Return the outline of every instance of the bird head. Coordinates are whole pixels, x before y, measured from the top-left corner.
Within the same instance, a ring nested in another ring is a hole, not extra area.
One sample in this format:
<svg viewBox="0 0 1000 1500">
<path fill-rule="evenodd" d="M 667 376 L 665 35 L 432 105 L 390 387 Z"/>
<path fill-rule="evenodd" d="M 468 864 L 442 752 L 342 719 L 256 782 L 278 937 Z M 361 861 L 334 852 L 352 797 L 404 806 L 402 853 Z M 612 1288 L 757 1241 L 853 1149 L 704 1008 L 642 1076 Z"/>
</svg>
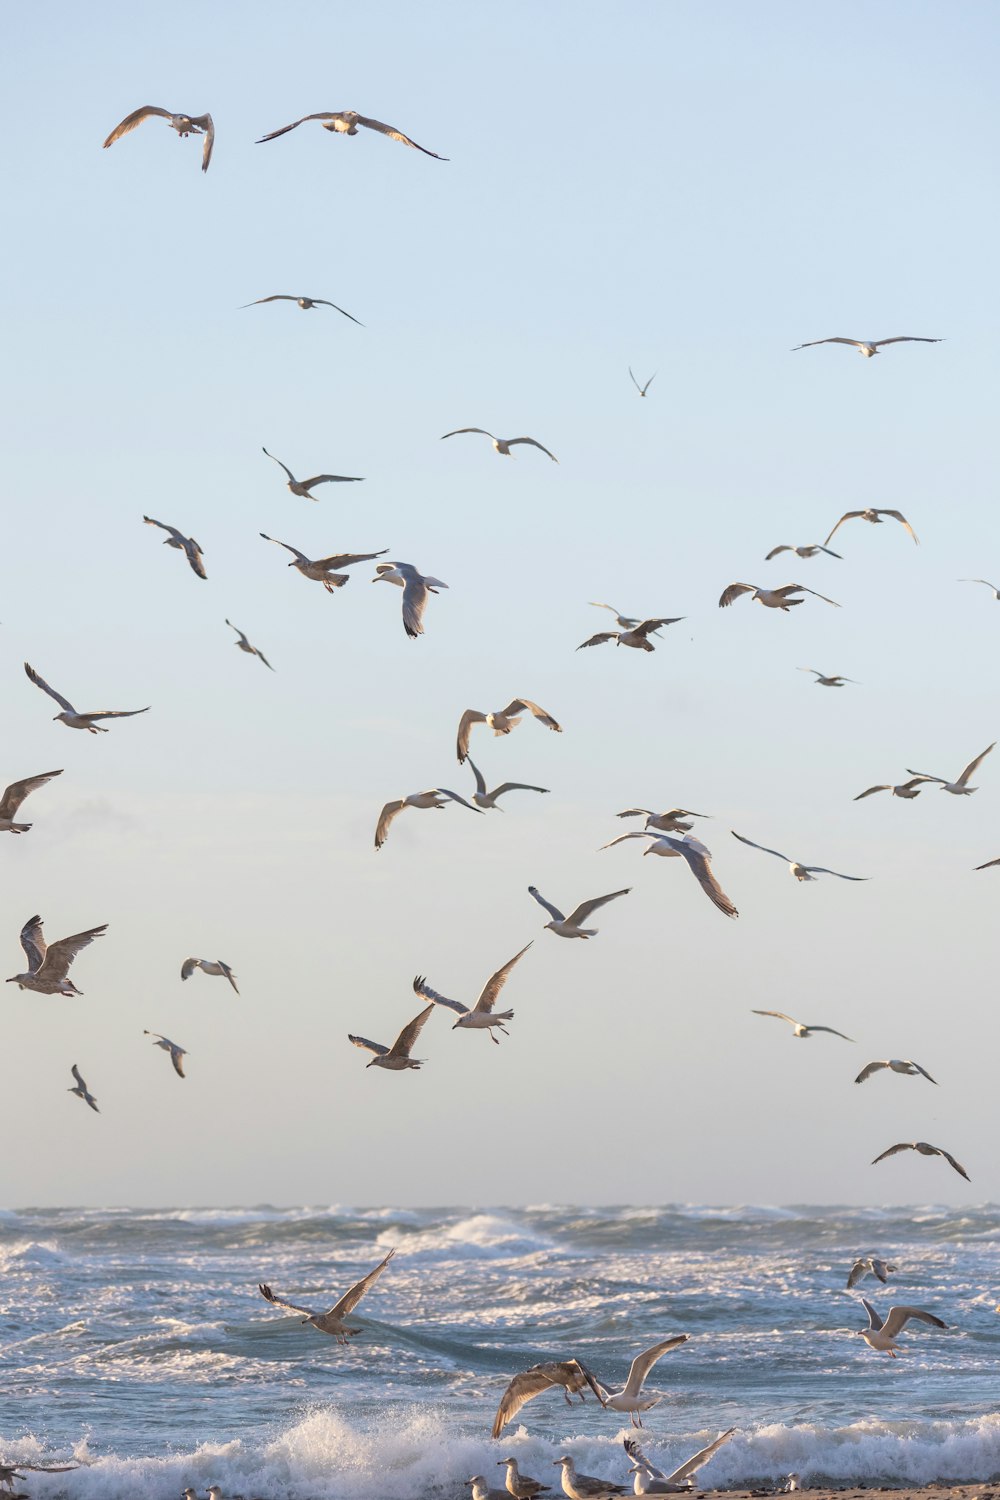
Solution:
<svg viewBox="0 0 1000 1500">
<path fill-rule="evenodd" d="M 23 985 L 20 984 L 19 980 L 19 976 L 13 976 L 4 982 L 11 983 L 18 983 L 19 988 L 23 990 Z"/>
</svg>

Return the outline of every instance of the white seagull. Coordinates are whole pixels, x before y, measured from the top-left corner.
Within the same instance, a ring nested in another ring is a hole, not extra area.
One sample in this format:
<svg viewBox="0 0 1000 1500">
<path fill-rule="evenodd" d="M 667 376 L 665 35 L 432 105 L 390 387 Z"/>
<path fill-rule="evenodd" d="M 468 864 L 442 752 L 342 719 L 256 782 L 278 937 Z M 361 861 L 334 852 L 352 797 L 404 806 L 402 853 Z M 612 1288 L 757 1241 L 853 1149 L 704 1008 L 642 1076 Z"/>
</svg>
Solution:
<svg viewBox="0 0 1000 1500">
<path fill-rule="evenodd" d="M 123 136 L 133 130 L 147 118 L 156 117 L 164 118 L 181 139 L 191 135 L 204 135 L 202 171 L 207 171 L 211 159 L 215 136 L 214 123 L 209 112 L 199 116 L 176 113 L 154 106 L 143 106 L 126 116 L 112 131 L 103 142 L 103 147 L 108 148 Z"/>
<path fill-rule="evenodd" d="M 467 755 L 466 760 L 476 779 L 476 791 L 471 795 L 478 808 L 485 810 L 504 810 L 497 807 L 497 800 L 511 790 L 530 790 L 547 795 L 550 789 L 543 788 L 529 784 L 505 782 L 490 792 L 487 792 L 485 778 Z"/>
<path fill-rule="evenodd" d="M 70 996 L 83 994 L 68 977 L 68 971 L 78 953 L 95 939 L 104 935 L 107 923 L 62 939 L 47 946 L 42 933 L 43 922 L 40 916 L 36 915 L 27 921 L 20 933 L 20 942 L 28 960 L 28 971 L 10 977 L 6 982 L 17 983 L 20 989 L 44 994 Z"/>
<path fill-rule="evenodd" d="M 183 962 L 181 970 L 181 980 L 188 980 L 196 970 L 200 970 L 207 975 L 226 978 L 236 993 L 240 994 L 235 981 L 236 977 L 228 964 L 222 961 L 207 961 L 198 958 L 190 957 Z"/>
<path fill-rule="evenodd" d="M 890 1059 L 872 1061 L 865 1066 L 855 1080 L 855 1084 L 861 1084 L 877 1072 L 888 1069 L 897 1074 L 909 1076 L 923 1076 L 933 1084 L 937 1083 L 925 1069 L 911 1060 Z"/>
<path fill-rule="evenodd" d="M 512 1457 L 498 1461 L 498 1466 L 505 1466 L 507 1470 L 505 1483 L 508 1493 L 518 1500 L 533 1500 L 536 1495 L 551 1492 L 551 1487 L 544 1485 L 530 1476 L 519 1473 L 518 1459 Z"/>
<path fill-rule="evenodd" d="M 524 698 L 513 699 L 503 710 L 485 713 L 472 709 L 465 710 L 460 719 L 457 738 L 457 756 L 460 764 L 467 758 L 472 726 L 478 723 L 486 723 L 493 731 L 495 736 L 507 735 L 519 724 L 524 713 L 529 712 L 537 720 L 554 732 L 562 732 L 561 727 L 551 715 L 538 705 Z"/>
<path fill-rule="evenodd" d="M 402 1029 L 391 1048 L 357 1035 L 349 1034 L 348 1039 L 354 1046 L 375 1054 L 366 1065 L 366 1069 L 374 1066 L 393 1071 L 402 1071 L 408 1069 L 419 1069 L 424 1061 L 412 1059 L 410 1052 L 419 1034 L 435 1007 L 432 1002 Z"/>
<path fill-rule="evenodd" d="M 561 937 L 588 939 L 597 934 L 597 929 L 587 929 L 581 925 L 593 912 L 613 900 L 630 893 L 631 887 L 580 903 L 567 917 L 544 898 L 535 887 L 529 886 L 528 892 L 550 915 L 552 920 L 543 926 Z"/>
<path fill-rule="evenodd" d="M 882 791 L 889 790 L 893 796 L 906 800 L 911 800 L 919 795 L 922 788 L 931 779 L 923 776 L 914 776 L 905 783 L 895 785 L 889 784 L 881 784 L 870 787 L 851 800 L 861 800 L 871 795 Z"/>
<path fill-rule="evenodd" d="M 826 874 L 854 882 L 865 882 L 871 877 L 856 877 L 833 871 L 825 867 L 807 866 L 775 850 L 759 845 L 731 830 L 732 836 L 748 846 L 777 857 L 787 864 L 790 872 L 799 882 L 815 880 L 817 875 Z"/>
<path fill-rule="evenodd" d="M 440 589 L 447 589 L 448 585 L 437 578 L 422 575 L 414 565 L 404 562 L 377 563 L 376 576 L 371 582 L 384 581 L 403 588 L 402 613 L 403 626 L 408 637 L 414 639 L 423 634 L 422 620 L 429 593 L 438 593 Z"/>
<path fill-rule="evenodd" d="M 643 620 L 634 627 L 618 632 L 599 632 L 580 644 L 577 650 L 613 641 L 619 646 L 624 646 L 651 652 L 655 649 L 648 639 L 649 634 L 654 634 L 662 627 L 680 622 L 686 617 L 656 618 Z"/>
<path fill-rule="evenodd" d="M 134 716 L 149 711 L 149 707 L 133 711 L 107 711 L 78 712 L 68 700 L 53 689 L 26 661 L 23 667 L 30 681 L 61 705 L 64 711 L 54 716 L 54 720 L 59 720 L 70 728 L 84 730 L 93 733 L 104 733 L 109 732 L 95 721 L 102 719 Z"/>
<path fill-rule="evenodd" d="M 332 308 L 361 327 L 365 326 L 356 318 L 338 305 L 326 299 L 316 298 L 303 295 L 299 296 L 291 294 L 273 294 L 240 306 L 239 311 L 250 307 L 278 301 L 288 301 L 294 303 L 302 310 L 310 310 L 322 306 L 327 306 Z"/>
<path fill-rule="evenodd" d="M 350 1338 L 362 1332 L 360 1328 L 347 1326 L 345 1320 L 385 1269 L 395 1252 L 391 1248 L 384 1259 L 362 1279 L 351 1287 L 337 1303 L 325 1313 L 316 1312 L 277 1296 L 267 1284 L 257 1284 L 261 1294 L 270 1304 L 307 1314 L 302 1325 L 309 1324 L 319 1331 L 335 1337 L 339 1343 L 346 1344 Z"/>
<path fill-rule="evenodd" d="M 942 1148 L 923 1142 L 902 1142 L 894 1145 L 883 1152 L 872 1161 L 872 1165 L 879 1163 L 887 1158 L 904 1151 L 913 1150 L 924 1156 L 942 1156 L 956 1172 L 968 1181 L 971 1181 L 966 1171 L 951 1154 Z"/>
<path fill-rule="evenodd" d="M 203 561 L 203 552 L 197 541 L 184 535 L 172 526 L 144 515 L 144 522 L 164 530 L 169 533 L 163 544 L 183 551 L 191 569 L 203 581 L 207 576 Z"/>
<path fill-rule="evenodd" d="M 557 463 L 559 462 L 552 453 L 535 439 L 526 436 L 507 439 L 503 439 L 495 436 L 486 430 L 475 427 L 457 429 L 442 436 L 441 441 L 456 435 L 468 433 L 480 434 L 489 437 L 497 454 L 503 456 L 513 456 L 510 451 L 513 446 L 522 445 L 530 445 L 539 449 Z"/>
<path fill-rule="evenodd" d="M 244 652 L 258 657 L 271 671 L 275 671 L 261 650 L 250 643 L 246 635 L 226 617 L 225 623 L 234 630 L 239 638 L 234 644 L 239 649 Z"/>
<path fill-rule="evenodd" d="M 801 349 L 826 344 L 842 344 L 854 346 L 864 358 L 870 358 L 880 352 L 881 348 L 899 342 L 942 342 L 942 338 L 930 338 L 918 336 L 895 336 L 895 337 L 873 341 L 865 341 L 842 337 L 835 337 L 812 341 L 794 346 L 791 352 L 796 352 Z"/>
<path fill-rule="evenodd" d="M 323 473 L 299 482 L 285 464 L 262 447 L 262 452 L 283 469 L 287 477 L 287 487 L 293 495 L 311 500 L 316 502 L 318 498 L 309 493 L 313 486 L 326 482 L 363 482 L 363 477 L 355 476 L 342 476 Z"/>
<path fill-rule="evenodd" d="M 832 1034 L 850 1042 L 855 1041 L 835 1029 L 826 1026 L 807 1024 L 799 1022 L 785 1013 L 772 1010 L 763 1010 L 753 1009 L 752 1013 L 759 1015 L 777 1018 L 787 1022 L 793 1027 L 793 1034 L 796 1039 L 807 1039 L 813 1032 L 822 1032 Z"/>
<path fill-rule="evenodd" d="M 168 1053 L 173 1067 L 179 1077 L 185 1078 L 183 1063 L 183 1058 L 187 1055 L 186 1050 L 165 1036 L 145 1029 L 143 1034 L 154 1038 L 152 1045 Z"/>
<path fill-rule="evenodd" d="M 919 545 L 919 540 L 906 518 L 898 510 L 886 509 L 868 508 L 848 512 L 843 515 L 833 528 L 826 540 L 827 545 L 840 526 L 849 519 L 860 518 L 872 524 L 882 524 L 881 517 L 888 516 L 900 522 L 911 536 L 915 543 Z"/>
<path fill-rule="evenodd" d="M 634 1437 L 626 1437 L 623 1441 L 623 1446 L 633 1465 L 630 1471 L 634 1474 L 634 1491 L 636 1495 L 652 1495 L 673 1493 L 690 1490 L 692 1486 L 692 1478 L 708 1461 L 736 1432 L 736 1428 L 731 1428 L 721 1434 L 712 1442 L 697 1452 L 671 1472 L 667 1472 L 654 1466 L 640 1448 Z"/>
<path fill-rule="evenodd" d="M 584 1387 L 588 1387 L 601 1399 L 594 1377 L 583 1362 L 576 1358 L 563 1361 L 553 1361 L 537 1364 L 514 1376 L 501 1397 L 491 1433 L 492 1439 L 497 1439 L 505 1427 L 517 1414 L 526 1403 L 541 1393 L 557 1386 L 562 1388 L 566 1403 L 571 1405 L 571 1394 L 579 1394 L 584 1401 Z"/>
<path fill-rule="evenodd" d="M 996 742 L 993 742 L 963 769 L 959 777 L 953 782 L 923 773 L 914 773 L 911 768 L 907 768 L 908 774 L 915 777 L 922 777 L 924 780 L 939 783 L 940 789 L 955 795 L 967 796 L 975 792 L 978 788 L 968 786 L 968 782 L 975 773 L 982 762 L 995 746 Z"/>
<path fill-rule="evenodd" d="M 564 1455 L 553 1462 L 562 1469 L 562 1487 L 565 1495 L 571 1500 L 611 1500 L 611 1497 L 627 1493 L 626 1487 L 609 1481 L 578 1473 L 572 1456 Z"/>
<path fill-rule="evenodd" d="M 20 780 L 7 786 L 0 798 L 0 832 L 9 832 L 21 835 L 33 826 L 29 823 L 19 823 L 14 820 L 22 804 L 31 793 L 62 773 L 61 769 Z"/>
<path fill-rule="evenodd" d="M 75 1086 L 67 1090 L 81 1099 L 95 1112 L 100 1112 L 95 1098 L 90 1092 L 75 1062 L 71 1068 L 71 1073 L 75 1080 Z"/>
<path fill-rule="evenodd" d="M 799 670 L 813 674 L 816 679 L 815 685 L 838 688 L 847 683 L 858 685 L 856 680 L 847 678 L 841 675 L 825 675 L 815 669 L 799 668 Z"/>
<path fill-rule="evenodd" d="M 642 1427 L 641 1414 L 655 1407 L 663 1398 L 657 1395 L 643 1395 L 643 1385 L 651 1370 L 664 1354 L 678 1347 L 689 1339 L 689 1334 L 680 1334 L 657 1343 L 636 1356 L 632 1362 L 628 1377 L 623 1387 L 616 1391 L 609 1390 L 600 1380 L 596 1382 L 604 1407 L 619 1412 L 628 1413 L 633 1427 Z"/>
<path fill-rule="evenodd" d="M 467 1487 L 471 1487 L 471 1500 L 507 1500 L 508 1493 L 507 1489 L 502 1490 L 491 1487 L 485 1477 L 481 1475 L 474 1475 L 464 1482 Z"/>
<path fill-rule="evenodd" d="M 636 388 L 640 397 L 645 397 L 649 387 L 656 376 L 656 371 L 642 386 L 634 375 L 631 367 L 628 367 L 628 372 L 632 381 Z"/>
<path fill-rule="evenodd" d="M 740 912 L 722 889 L 712 871 L 710 849 L 689 834 L 677 839 L 648 829 L 641 832 L 633 832 L 619 836 L 600 848 L 606 849 L 627 840 L 644 838 L 654 840 L 644 851 L 644 855 L 654 854 L 664 857 L 679 857 L 685 859 L 691 872 L 714 905 L 728 917 L 737 918 Z"/>
<path fill-rule="evenodd" d="M 769 561 L 780 554 L 787 552 L 792 552 L 801 559 L 809 559 L 821 552 L 841 561 L 841 555 L 820 544 L 811 544 L 800 546 L 794 546 L 787 544 L 782 544 L 775 547 L 765 555 L 765 560 Z"/>
<path fill-rule="evenodd" d="M 846 1284 L 846 1289 L 852 1289 L 869 1275 L 874 1277 L 883 1284 L 887 1283 L 888 1276 L 896 1272 L 898 1268 L 895 1264 L 889 1263 L 875 1257 L 864 1257 L 856 1260 L 850 1270 Z"/>
<path fill-rule="evenodd" d="M 479 808 L 472 806 L 458 794 L 446 788 L 438 787 L 420 793 L 408 795 L 385 804 L 379 816 L 375 834 L 375 849 L 379 850 L 386 841 L 391 824 L 401 811 L 409 807 L 424 810 L 445 808 L 450 800 L 456 802 L 474 812 L 480 812 Z"/>
<path fill-rule="evenodd" d="M 619 818 L 642 816 L 646 818 L 645 828 L 667 833 L 683 833 L 691 831 L 693 825 L 685 820 L 693 817 L 708 818 L 712 816 L 695 813 L 691 810 L 675 807 L 659 813 L 643 808 L 631 808 L 617 814 Z"/>
<path fill-rule="evenodd" d="M 387 549 L 368 554 L 338 554 L 315 560 L 311 559 L 294 547 L 260 532 L 261 537 L 280 546 L 294 554 L 293 559 L 287 566 L 296 568 L 305 578 L 322 583 L 327 592 L 331 593 L 350 582 L 350 575 L 336 571 L 361 562 L 373 560 L 383 555 Z"/>
<path fill-rule="evenodd" d="M 499 1045 L 498 1038 L 492 1033 L 494 1027 L 508 1036 L 504 1023 L 514 1017 L 514 1011 L 494 1012 L 494 1006 L 512 968 L 532 946 L 531 941 L 491 976 L 483 988 L 475 1006 L 471 1008 L 443 996 L 429 987 L 424 976 L 416 976 L 413 982 L 414 992 L 423 999 L 451 1010 L 458 1018 L 451 1029 L 488 1029 L 491 1040 Z"/>
<path fill-rule="evenodd" d="M 376 131 L 436 159 L 449 160 L 421 146 L 396 128 L 369 117 L 364 117 L 354 111 L 334 112 L 320 112 L 307 115 L 258 139 L 258 144 L 272 140 L 296 128 L 303 123 L 315 120 L 321 122 L 323 128 L 329 132 L 355 136 L 359 126 Z"/>
<path fill-rule="evenodd" d="M 862 1297 L 862 1303 L 869 1317 L 868 1329 L 856 1330 L 873 1350 L 886 1352 L 893 1358 L 897 1357 L 896 1337 L 911 1320 L 919 1321 L 940 1329 L 946 1329 L 947 1325 L 938 1317 L 922 1309 L 903 1306 L 891 1307 L 884 1321 L 872 1305 Z"/>
<path fill-rule="evenodd" d="M 743 594 L 750 593 L 753 599 L 768 608 L 777 609 L 787 612 L 792 607 L 802 604 L 805 600 L 790 598 L 793 593 L 806 593 L 836 607 L 840 607 L 837 602 L 800 585 L 788 585 L 775 589 L 762 588 L 751 584 L 736 582 L 726 587 L 719 599 L 719 608 L 731 606 L 735 600 Z"/>
</svg>

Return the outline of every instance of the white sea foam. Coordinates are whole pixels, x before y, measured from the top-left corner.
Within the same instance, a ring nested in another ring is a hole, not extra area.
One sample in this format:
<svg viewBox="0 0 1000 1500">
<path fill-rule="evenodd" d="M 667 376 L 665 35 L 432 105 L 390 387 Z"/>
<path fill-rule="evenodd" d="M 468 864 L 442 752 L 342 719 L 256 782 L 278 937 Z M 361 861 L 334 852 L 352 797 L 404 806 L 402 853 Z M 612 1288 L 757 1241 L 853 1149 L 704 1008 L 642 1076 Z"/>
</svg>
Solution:
<svg viewBox="0 0 1000 1500">
<path fill-rule="evenodd" d="M 479 1213 L 453 1222 L 407 1234 L 403 1240 L 393 1231 L 381 1231 L 376 1242 L 383 1249 L 396 1245 L 407 1258 L 418 1256 L 436 1259 L 464 1258 L 475 1259 L 504 1259 L 550 1251 L 555 1247 L 552 1237 L 534 1230 L 522 1223 L 495 1214 Z"/>
</svg>

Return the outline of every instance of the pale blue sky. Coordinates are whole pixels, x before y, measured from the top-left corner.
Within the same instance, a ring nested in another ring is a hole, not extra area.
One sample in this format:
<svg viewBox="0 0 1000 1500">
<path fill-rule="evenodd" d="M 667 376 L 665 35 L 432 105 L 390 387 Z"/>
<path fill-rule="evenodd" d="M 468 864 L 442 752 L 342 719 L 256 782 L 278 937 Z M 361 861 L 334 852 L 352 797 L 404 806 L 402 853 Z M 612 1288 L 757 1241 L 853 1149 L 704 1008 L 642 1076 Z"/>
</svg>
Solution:
<svg viewBox="0 0 1000 1500">
<path fill-rule="evenodd" d="M 9 551 L 0 634 L 6 781 L 62 765 L 66 774 L 31 800 L 32 833 L 2 848 L 5 974 L 19 969 L 18 927 L 39 910 L 51 939 L 107 920 L 110 932 L 77 962 L 81 1001 L 3 992 L 8 1103 L 33 1145 L 6 1168 L 5 1202 L 963 1201 L 996 1198 L 993 975 L 1000 872 L 970 873 L 1000 850 L 1000 756 L 984 764 L 975 798 L 850 799 L 914 767 L 951 776 L 1000 732 L 995 690 L 1000 605 L 957 578 L 1000 574 L 996 476 L 996 8 L 988 4 L 789 4 L 577 4 L 48 6 L 11 13 L 5 53 L 8 298 L 3 383 Z M 485 775 L 552 787 L 475 821 L 460 809 L 403 815 L 377 857 L 370 840 L 383 801 L 434 784 L 471 787 L 452 750 L 459 713 L 521 693 L 543 703 L 565 727 L 472 741 Z M 413 974 L 468 1002 L 494 968 L 535 937 L 504 996 L 518 1013 L 502 1049 L 430 1018 L 419 1075 L 367 1074 L 348 1030 L 388 1041 L 414 1012 Z M 679 802 L 717 815 L 702 831 L 741 920 L 725 922 L 676 862 L 641 860 L 634 843 L 597 855 L 623 806 Z M 417 643 L 403 637 L 397 591 L 371 589 L 368 564 L 333 598 L 289 569 L 261 529 L 312 553 L 385 548 L 448 581 Z M 441 164 L 367 132 L 347 141 L 310 126 L 263 146 L 254 138 L 312 110 L 348 108 L 389 121 L 450 160 Z M 591 598 L 640 614 L 684 614 L 653 654 L 572 649 L 602 623 Z M 763 562 L 773 544 L 821 541 L 843 510 L 869 504 L 903 509 L 922 540 L 856 523 L 837 534 L 844 561 Z M 544 933 L 529 882 L 560 904 L 634 883 L 587 946 Z M 67 732 L 20 670 L 25 657 L 81 707 L 154 707 L 99 738 Z M 215 116 L 213 166 L 156 120 L 102 153 L 106 132 L 141 102 Z M 804 583 L 840 601 L 777 615 L 744 601 L 720 613 L 717 596 L 730 580 Z M 736 844 L 727 830 L 872 880 L 798 887 L 776 862 Z M 940 1141 L 967 1164 L 972 1192 L 939 1161 L 868 1162 L 892 1140 Z M 843 347 L 788 352 L 806 338 L 940 335 L 866 362 Z M 300 472 L 364 473 L 367 483 L 291 498 L 262 443 Z M 498 459 L 483 438 L 437 439 L 466 424 L 537 437 L 557 454 Z M 141 522 L 144 511 L 196 535 L 206 554 L 205 584 Z M 749 1007 L 781 1008 L 856 1036 L 799 1043 Z M 862 1062 L 914 1055 L 942 1084 L 882 1076 L 855 1090 Z M 364 321 L 362 330 L 328 310 L 239 306 L 277 290 L 330 298 Z M 177 974 L 187 953 L 227 958 L 241 979 L 240 1000 L 220 981 Z M 144 1026 L 170 1034 L 191 1052 L 185 1084 L 141 1035 Z M 75 1060 L 102 1104 L 98 1120 L 64 1092 Z M 233 650 L 228 614 L 268 653 L 275 675 Z M 795 667 L 846 673 L 863 685 L 825 692 Z M 637 399 L 626 366 L 655 383 Z"/>
</svg>

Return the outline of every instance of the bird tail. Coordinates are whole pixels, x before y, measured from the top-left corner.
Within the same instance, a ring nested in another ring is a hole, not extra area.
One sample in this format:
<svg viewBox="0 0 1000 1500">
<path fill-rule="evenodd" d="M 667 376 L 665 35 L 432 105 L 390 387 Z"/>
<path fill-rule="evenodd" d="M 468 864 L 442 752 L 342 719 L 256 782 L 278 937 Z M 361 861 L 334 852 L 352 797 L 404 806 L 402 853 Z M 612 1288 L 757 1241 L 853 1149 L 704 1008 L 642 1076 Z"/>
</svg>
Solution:
<svg viewBox="0 0 1000 1500">
<path fill-rule="evenodd" d="M 494 729 L 495 735 L 507 734 L 516 726 L 522 722 L 522 716 L 510 717 L 506 722 L 506 727 L 502 729 Z"/>
<path fill-rule="evenodd" d="M 11 833 L 19 834 L 27 831 L 33 826 L 28 823 L 12 823 L 9 825 Z"/>
<path fill-rule="evenodd" d="M 509 1010 L 505 1012 L 494 1012 L 494 1018 L 498 1021 L 508 1021 L 514 1018 L 514 1010 Z"/>
</svg>

